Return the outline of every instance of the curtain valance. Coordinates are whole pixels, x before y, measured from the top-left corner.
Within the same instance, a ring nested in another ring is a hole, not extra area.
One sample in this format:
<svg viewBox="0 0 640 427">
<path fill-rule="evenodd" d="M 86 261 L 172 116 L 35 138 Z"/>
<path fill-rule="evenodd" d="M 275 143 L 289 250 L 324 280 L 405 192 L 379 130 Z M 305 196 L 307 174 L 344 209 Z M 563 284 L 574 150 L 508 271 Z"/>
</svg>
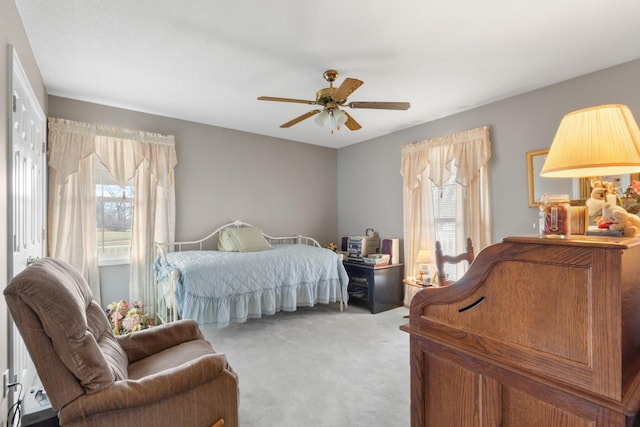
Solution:
<svg viewBox="0 0 640 427">
<path fill-rule="evenodd" d="M 155 177 L 160 187 L 166 188 L 173 185 L 173 170 L 177 162 L 174 136 L 135 130 L 122 129 L 55 118 L 49 118 L 49 166 L 56 170 L 56 179 L 58 184 L 65 184 L 71 174 L 79 170 L 81 160 L 94 153 L 109 171 L 120 185 L 124 186 L 125 182 L 133 177 L 141 162 L 146 161 L 151 174 Z"/>
<path fill-rule="evenodd" d="M 429 167 L 428 173 L 429 179 L 440 188 L 450 177 L 451 162 L 455 160 L 457 168 L 456 180 L 460 185 L 467 187 L 479 172 L 481 167 L 485 165 L 491 156 L 491 148 L 488 125 L 426 140 L 403 146 L 401 150 L 402 157 L 401 173 L 409 190 L 416 188 L 420 185 L 420 176 Z"/>
</svg>

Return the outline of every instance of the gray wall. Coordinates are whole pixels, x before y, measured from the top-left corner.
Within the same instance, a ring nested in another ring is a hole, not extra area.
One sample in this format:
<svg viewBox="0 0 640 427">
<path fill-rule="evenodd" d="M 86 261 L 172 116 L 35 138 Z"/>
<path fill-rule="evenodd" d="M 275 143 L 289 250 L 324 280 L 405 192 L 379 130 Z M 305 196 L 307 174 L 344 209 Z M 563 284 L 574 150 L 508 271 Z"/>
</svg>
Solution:
<svg viewBox="0 0 640 427">
<path fill-rule="evenodd" d="M 484 106 L 372 140 L 337 150 L 266 137 L 52 96 L 49 97 L 49 116 L 175 135 L 178 164 L 176 171 L 177 220 L 176 230 L 179 241 L 199 238 L 218 226 L 235 219 L 241 219 L 263 227 L 266 232 L 276 235 L 295 233 L 311 235 L 323 243 L 338 242 L 341 236 L 363 234 L 366 228 L 374 228 L 382 238 L 402 238 L 402 178 L 399 174 L 401 145 L 485 125 L 490 125 L 493 154 L 489 164 L 493 221 L 493 241 L 497 242 L 506 236 L 532 233 L 537 209 L 528 207 L 526 164 L 526 152 L 549 147 L 561 118 L 567 113 L 580 108 L 609 103 L 627 104 L 639 119 L 640 115 L 640 60 L 638 60 Z M 106 282 L 120 283 L 123 270 L 101 271 Z"/>
<path fill-rule="evenodd" d="M 49 116 L 112 126 L 175 135 L 178 163 L 176 170 L 176 239 L 191 240 L 203 237 L 219 226 L 237 219 L 262 227 L 265 232 L 272 235 L 303 234 L 314 237 L 324 244 L 334 240 L 337 233 L 337 150 L 236 131 L 52 96 L 49 96 Z"/>
<path fill-rule="evenodd" d="M 536 209 L 528 207 L 526 152 L 549 147 L 564 114 L 581 108 L 604 104 L 625 104 L 629 106 L 637 120 L 640 121 L 640 59 L 528 93 L 517 96 L 372 140 L 340 149 L 338 155 L 338 235 L 361 234 L 367 226 L 375 228 L 383 238 L 402 237 L 403 231 L 402 200 L 402 178 L 400 174 L 401 152 L 402 145 L 485 125 L 491 127 L 492 156 L 490 163 L 491 204 L 493 217 L 493 241 L 498 242 L 506 236 L 534 233 L 533 224 L 536 218 Z"/>
<path fill-rule="evenodd" d="M 0 195 L 0 224 L 6 224 L 0 228 L 0 281 L 2 281 L 0 288 L 4 288 L 8 279 L 8 244 L 9 240 L 7 236 L 8 224 L 8 171 L 7 156 L 10 127 L 8 118 L 9 92 L 8 84 L 10 80 L 9 65 L 9 45 L 13 45 L 23 66 L 38 100 L 46 115 L 47 109 L 47 98 L 43 82 L 28 41 L 14 2 L 2 0 L 0 4 Z M 8 327 L 7 323 L 8 313 L 4 298 L 0 298 L 0 352 L 0 372 L 4 373 L 8 366 Z M 5 426 L 7 417 L 7 399 L 3 399 L 0 403 L 0 424 Z"/>
<path fill-rule="evenodd" d="M 207 235 L 218 227 L 237 219 L 262 227 L 267 234 L 277 236 L 301 234 L 313 237 L 323 244 L 334 241 L 337 234 L 337 150 L 241 132 L 58 97 L 49 96 L 49 116 L 122 128 L 135 129 L 175 135 L 178 163 L 175 170 L 176 192 L 176 240 L 196 240 Z M 103 306 L 118 299 L 128 299 L 128 266 L 117 265 L 100 267 Z"/>
</svg>

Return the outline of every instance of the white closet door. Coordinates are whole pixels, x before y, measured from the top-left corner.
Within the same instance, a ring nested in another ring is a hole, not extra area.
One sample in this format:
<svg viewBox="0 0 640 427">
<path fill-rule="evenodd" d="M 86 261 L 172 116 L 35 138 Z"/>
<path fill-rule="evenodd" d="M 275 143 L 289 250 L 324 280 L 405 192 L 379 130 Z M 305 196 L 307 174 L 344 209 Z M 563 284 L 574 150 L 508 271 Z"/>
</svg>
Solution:
<svg viewBox="0 0 640 427">
<path fill-rule="evenodd" d="M 11 195 L 9 199 L 11 229 L 9 233 L 12 249 L 9 253 L 9 276 L 13 277 L 27 267 L 28 264 L 45 255 L 46 245 L 46 117 L 30 85 L 16 52 L 12 48 L 12 81 L 10 86 L 12 105 L 11 157 L 8 175 Z M 11 322 L 11 330 L 9 357 L 12 381 L 21 382 L 24 391 L 37 382 L 37 373 L 16 327 Z M 9 396 L 16 400 L 16 395 Z"/>
</svg>

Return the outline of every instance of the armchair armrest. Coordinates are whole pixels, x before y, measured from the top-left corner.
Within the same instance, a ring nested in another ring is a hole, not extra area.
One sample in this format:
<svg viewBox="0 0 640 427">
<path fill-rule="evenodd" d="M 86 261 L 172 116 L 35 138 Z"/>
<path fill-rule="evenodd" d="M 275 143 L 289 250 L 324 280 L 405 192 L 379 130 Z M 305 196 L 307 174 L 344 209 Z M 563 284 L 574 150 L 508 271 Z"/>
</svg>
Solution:
<svg viewBox="0 0 640 427">
<path fill-rule="evenodd" d="M 188 341 L 204 338 L 198 326 L 197 322 L 185 319 L 163 325 L 157 326 L 130 334 L 117 336 L 117 340 L 127 355 L 129 363 L 133 363 L 144 358 L 156 353 Z"/>
<path fill-rule="evenodd" d="M 228 367 L 225 354 L 220 353 L 203 356 L 173 368 L 143 378 L 139 380 L 125 380 L 117 381 L 111 386 L 97 393 L 81 396 L 60 410 L 61 422 L 70 423 L 75 420 L 114 410 L 126 410 L 152 404 L 190 390 L 200 385 L 213 380 L 222 375 L 231 375 L 236 382 L 238 377 L 233 371 L 225 369 Z"/>
</svg>

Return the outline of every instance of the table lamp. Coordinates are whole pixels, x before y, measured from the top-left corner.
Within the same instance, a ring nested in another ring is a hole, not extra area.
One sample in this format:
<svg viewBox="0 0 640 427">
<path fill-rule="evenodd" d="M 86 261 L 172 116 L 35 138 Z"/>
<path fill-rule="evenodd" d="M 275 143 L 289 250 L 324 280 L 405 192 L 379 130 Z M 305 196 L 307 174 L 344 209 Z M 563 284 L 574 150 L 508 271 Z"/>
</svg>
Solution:
<svg viewBox="0 0 640 427">
<path fill-rule="evenodd" d="M 417 272 L 416 276 L 418 283 L 423 284 L 429 284 L 427 282 L 432 282 L 433 276 L 435 273 L 431 273 L 431 268 L 435 263 L 435 259 L 432 251 L 425 249 L 420 249 L 416 258 L 415 262 L 417 266 Z"/>
<path fill-rule="evenodd" d="M 591 107 L 575 111 L 564 116 L 560 124 L 540 174 L 541 177 L 562 178 L 577 178 L 596 177 L 634 173 L 640 171 L 640 131 L 632 113 L 627 106 L 614 104 Z"/>
</svg>

